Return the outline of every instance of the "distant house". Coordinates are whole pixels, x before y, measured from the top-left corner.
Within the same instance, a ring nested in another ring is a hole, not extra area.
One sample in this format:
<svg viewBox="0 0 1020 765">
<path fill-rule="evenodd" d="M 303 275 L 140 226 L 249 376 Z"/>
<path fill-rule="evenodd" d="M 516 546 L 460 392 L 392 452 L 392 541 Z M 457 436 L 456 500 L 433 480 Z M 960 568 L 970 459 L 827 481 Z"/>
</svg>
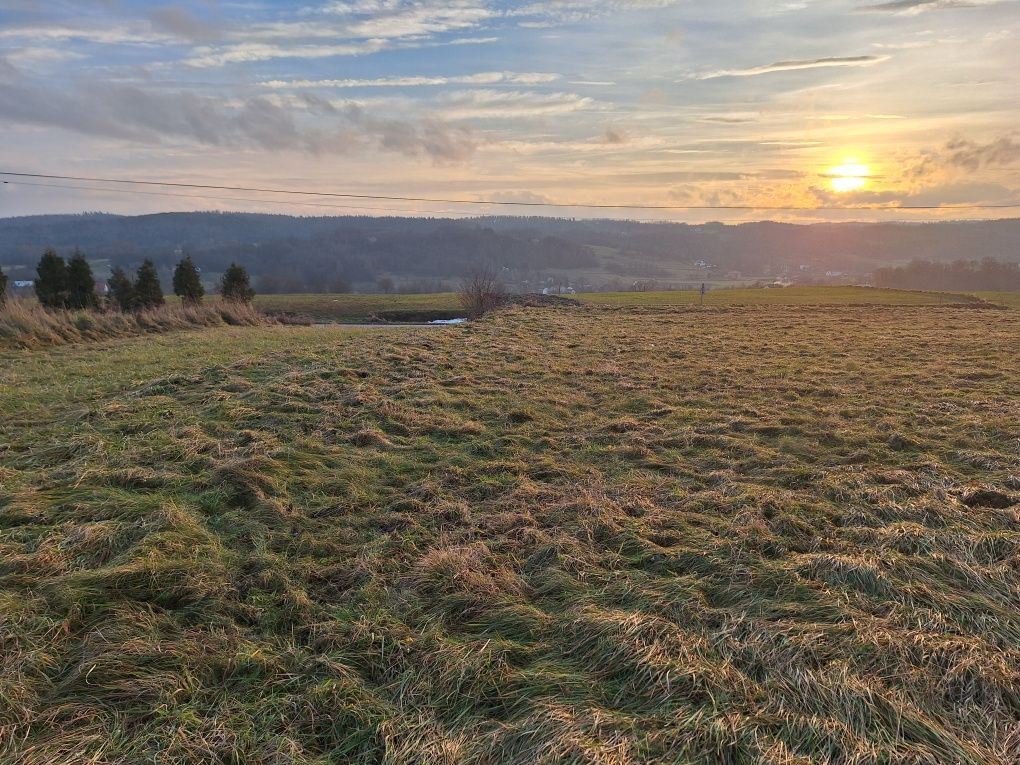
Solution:
<svg viewBox="0 0 1020 765">
<path fill-rule="evenodd" d="M 95 281 L 95 291 L 97 295 L 104 296 L 110 294 L 110 289 L 108 283 L 105 281 Z"/>
<path fill-rule="evenodd" d="M 12 284 L 12 288 L 18 290 L 28 290 L 34 288 L 34 280 L 15 280 Z"/>
<path fill-rule="evenodd" d="M 576 294 L 576 290 L 572 287 L 545 287 L 542 291 L 542 295 L 565 294 Z"/>
</svg>

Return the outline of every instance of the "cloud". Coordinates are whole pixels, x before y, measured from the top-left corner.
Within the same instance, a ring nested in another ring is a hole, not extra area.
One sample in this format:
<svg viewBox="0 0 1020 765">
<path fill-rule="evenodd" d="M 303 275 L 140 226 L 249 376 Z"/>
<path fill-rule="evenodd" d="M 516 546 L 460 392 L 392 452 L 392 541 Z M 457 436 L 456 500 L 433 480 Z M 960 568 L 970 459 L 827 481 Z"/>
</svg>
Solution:
<svg viewBox="0 0 1020 765">
<path fill-rule="evenodd" d="M 712 79 L 722 77 L 737 77 L 754 76 L 778 72 L 837 67 L 863 67 L 876 65 L 889 60 L 889 56 L 862 55 L 849 57 L 831 57 L 803 60 L 797 60 L 781 61 L 762 66 L 741 69 L 719 70 L 698 75 L 697 79 Z"/>
<path fill-rule="evenodd" d="M 207 48 L 196 49 L 195 55 L 182 61 L 186 65 L 198 68 L 217 67 L 233 63 L 242 63 L 257 62 L 282 58 L 298 58 L 309 59 L 363 55 L 378 52 L 385 48 L 383 41 L 369 41 L 364 43 L 329 45 L 284 46 L 259 43 L 249 43 L 224 47 L 219 49 Z"/>
<path fill-rule="evenodd" d="M 379 39 L 331 45 L 280 45 L 261 43 L 246 43 L 229 46 L 195 48 L 195 55 L 181 62 L 186 65 L 198 68 L 218 67 L 226 64 L 256 62 L 278 59 L 313 59 L 334 57 L 367 55 L 389 50 L 420 48 L 438 46 L 476 45 L 495 42 L 499 38 L 491 37 L 460 38 L 444 41 L 413 40 L 404 42 Z"/>
<path fill-rule="evenodd" d="M 856 120 L 860 119 L 881 120 L 896 120 L 905 119 L 904 115 L 890 114 L 866 114 L 862 115 L 858 114 L 828 114 L 815 117 L 809 115 L 809 118 L 816 119 L 823 121 L 834 122 Z"/>
<path fill-rule="evenodd" d="M 603 176 L 612 182 L 627 181 L 661 184 L 668 183 L 708 183 L 734 181 L 763 180 L 796 180 L 802 178 L 804 174 L 795 170 L 767 168 L 759 171 L 719 170 L 656 171 L 621 172 Z"/>
<path fill-rule="evenodd" d="M 474 28 L 483 22 L 496 16 L 496 11 L 480 5 L 442 4 L 413 5 L 395 13 L 374 17 L 351 23 L 345 31 L 350 36 L 356 38 L 404 38 L 413 36 L 432 35 Z"/>
<path fill-rule="evenodd" d="M 17 81 L 21 75 L 18 69 L 4 56 L 0 56 L 0 83 L 12 83 Z"/>
<path fill-rule="evenodd" d="M 523 27 L 541 28 L 556 23 L 572 23 L 591 20 L 613 13 L 625 11 L 664 9 L 677 4 L 679 0 L 546 0 L 542 2 L 531 3 L 506 12 L 508 16 L 529 19 L 518 23 Z"/>
<path fill-rule="evenodd" d="M 733 112 L 727 114 L 705 115 L 696 118 L 700 122 L 722 124 L 744 124 L 757 122 L 762 118 L 759 112 Z"/>
<path fill-rule="evenodd" d="M 477 148 L 477 143 L 472 132 L 465 128 L 451 127 L 441 120 L 430 118 L 414 123 L 371 117 L 358 105 L 350 105 L 343 110 L 347 118 L 365 133 L 374 137 L 382 149 L 411 156 L 426 155 L 439 162 L 462 162 L 469 158 Z"/>
<path fill-rule="evenodd" d="M 58 24 L 52 25 L 30 25 L 24 26 L 10 25 L 0 29 L 0 40 L 11 39 L 32 41 L 37 43 L 50 42 L 78 41 L 106 45 L 152 45 L 175 42 L 174 36 L 154 31 L 150 26 L 113 24 L 101 27 L 76 27 Z"/>
<path fill-rule="evenodd" d="M 5 54 L 8 62 L 29 68 L 40 65 L 56 64 L 64 62 L 85 59 L 86 55 L 72 51 L 53 47 L 26 47 L 10 50 Z"/>
<path fill-rule="evenodd" d="M 1015 141 L 1015 135 L 1004 135 L 987 143 L 980 143 L 960 137 L 953 138 L 941 147 L 922 151 L 919 157 L 904 173 L 906 179 L 912 181 L 921 181 L 944 175 L 949 172 L 975 173 L 986 167 L 1005 166 L 1020 162 L 1020 142 Z"/>
<path fill-rule="evenodd" d="M 412 76 L 365 79 L 299 80 L 276 80 L 260 83 L 262 87 L 273 89 L 297 89 L 320 88 L 342 89 L 351 88 L 375 88 L 439 86 L 455 84 L 474 84 L 487 85 L 503 83 L 524 84 L 537 84 L 554 82 L 560 78 L 559 74 L 544 73 L 484 72 L 475 74 L 445 77 Z"/>
<path fill-rule="evenodd" d="M 511 190 L 507 191 L 499 191 L 486 194 L 485 198 L 501 202 L 509 202 L 535 204 L 551 204 L 555 201 L 547 196 L 530 191 L 522 190 Z"/>
<path fill-rule="evenodd" d="M 948 153 L 947 160 L 952 165 L 973 172 L 985 166 L 994 165 L 1002 166 L 1012 164 L 1020 160 L 1020 143 L 1015 142 L 1012 136 L 1003 136 L 987 144 L 980 144 L 960 138 L 952 140 L 946 144 L 945 148 Z"/>
<path fill-rule="evenodd" d="M 1000 0 L 891 0 L 893 1 L 863 6 L 857 10 L 867 12 L 887 12 L 905 15 L 915 15 L 932 10 L 960 8 L 970 8 L 997 4 Z"/>
<path fill-rule="evenodd" d="M 528 91 L 501 91 L 484 89 L 480 90 L 452 92 L 443 98 L 443 117 L 449 120 L 478 119 L 501 119 L 524 118 L 566 114 L 596 107 L 594 99 L 571 93 L 539 93 Z"/>
<path fill-rule="evenodd" d="M 1011 189 L 995 183 L 949 182 L 912 192 L 900 190 L 836 192 L 828 188 L 812 187 L 810 193 L 819 205 L 883 205 L 894 209 L 898 207 L 954 207 L 979 204 L 998 205 L 1011 205 L 1020 202 L 1020 189 Z"/>
<path fill-rule="evenodd" d="M 187 40 L 196 41 L 208 41 L 214 39 L 220 34 L 216 26 L 195 16 L 186 8 L 174 5 L 156 7 L 148 12 L 148 18 L 154 30 Z"/>
<path fill-rule="evenodd" d="M 245 37 L 325 37 L 333 39 L 387 39 L 431 36 L 479 28 L 487 21 L 499 18 L 502 14 L 487 3 L 464 0 L 445 2 L 438 0 L 417 0 L 415 1 L 332 3 L 319 7 L 305 9 L 302 15 L 312 20 L 278 22 L 253 26 Z"/>
<path fill-rule="evenodd" d="M 435 117 L 411 122 L 376 118 L 354 103 L 338 107 L 308 94 L 302 97 L 309 114 L 319 119 L 314 125 L 294 118 L 297 111 L 263 98 L 252 98 L 234 103 L 184 92 L 154 94 L 135 87 L 99 82 L 83 82 L 74 93 L 44 87 L 11 74 L 12 67 L 0 68 L 0 122 L 41 125 L 151 145 L 182 140 L 210 146 L 252 148 L 274 151 L 298 151 L 316 154 L 362 152 L 375 149 L 431 159 L 437 162 L 460 162 L 470 157 L 478 145 L 473 133 L 466 128 L 450 126 Z"/>
<path fill-rule="evenodd" d="M 601 143 L 612 145 L 619 145 L 627 143 L 629 139 L 626 133 L 618 128 L 608 127 L 601 138 Z"/>
</svg>

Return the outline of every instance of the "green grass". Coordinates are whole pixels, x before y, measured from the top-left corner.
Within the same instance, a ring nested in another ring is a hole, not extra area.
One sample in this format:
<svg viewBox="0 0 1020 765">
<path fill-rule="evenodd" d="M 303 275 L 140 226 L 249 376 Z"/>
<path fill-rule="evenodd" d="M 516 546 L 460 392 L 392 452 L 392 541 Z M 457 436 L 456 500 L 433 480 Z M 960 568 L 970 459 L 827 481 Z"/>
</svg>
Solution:
<svg viewBox="0 0 1020 765">
<path fill-rule="evenodd" d="M 258 295 L 255 302 L 257 308 L 267 311 L 285 311 L 306 315 L 320 321 L 355 322 L 365 321 L 382 313 L 403 312 L 410 316 L 430 312 L 455 313 L 461 309 L 457 293 L 438 293 L 434 294 L 334 294 Z"/>
<path fill-rule="evenodd" d="M 999 291 L 995 292 L 989 291 L 975 292 L 975 295 L 988 302 L 1009 307 L 1015 309 L 1020 309 L 1020 291 Z"/>
<path fill-rule="evenodd" d="M 388 315 L 394 321 L 452 317 L 463 313 L 458 296 L 455 292 L 417 295 L 350 294 L 294 295 L 258 295 L 255 304 L 259 309 L 271 311 L 285 311 L 309 316 L 319 321 L 356 323 L 369 320 L 380 315 Z M 977 301 L 974 296 L 965 294 L 921 292 L 860 287 L 791 287 L 779 289 L 721 289 L 708 291 L 704 305 L 854 305 L 858 304 L 919 305 L 933 305 Z M 653 292 L 588 293 L 575 296 L 582 303 L 624 306 L 697 304 L 700 296 L 695 292 Z"/>
<path fill-rule="evenodd" d="M 466 326 L 438 329 L 224 328 L 0 355 L 0 762 L 34 763 L 620 763 L 1016 763 L 1020 714 L 1020 504 L 1020 496 L 1019 322 L 1015 312 L 876 306 L 691 308 L 581 306 L 561 309 L 511 309 Z"/>
</svg>

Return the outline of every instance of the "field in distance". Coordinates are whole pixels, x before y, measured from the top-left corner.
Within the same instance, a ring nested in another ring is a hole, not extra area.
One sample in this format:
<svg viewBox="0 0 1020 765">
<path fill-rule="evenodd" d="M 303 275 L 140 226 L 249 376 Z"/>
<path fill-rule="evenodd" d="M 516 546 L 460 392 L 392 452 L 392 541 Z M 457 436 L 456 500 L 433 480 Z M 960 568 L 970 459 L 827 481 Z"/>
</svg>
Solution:
<svg viewBox="0 0 1020 765">
<path fill-rule="evenodd" d="M 425 321 L 435 318 L 452 318 L 462 314 L 457 293 L 431 294 L 358 294 L 258 295 L 255 304 L 264 310 L 290 312 L 309 316 L 318 321 L 358 322 L 381 316 L 393 321 Z M 789 287 L 772 289 L 723 289 L 706 292 L 704 304 L 710 306 L 737 305 L 930 305 L 978 302 L 979 298 L 969 294 L 927 292 L 861 287 Z M 697 292 L 652 292 L 589 293 L 571 296 L 583 303 L 624 306 L 645 305 L 674 305 L 697 304 L 701 299 Z"/>
<path fill-rule="evenodd" d="M 1002 291 L 996 292 L 976 292 L 975 295 L 988 302 L 1009 307 L 1015 309 L 1020 309 L 1020 292 L 1014 291 L 1010 292 Z"/>
<path fill-rule="evenodd" d="M 255 306 L 264 311 L 281 311 L 304 315 L 323 322 L 358 322 L 389 316 L 394 321 L 426 321 L 435 318 L 454 318 L 463 314 L 457 293 L 407 294 L 368 294 L 340 293 L 327 294 L 256 295 Z"/>
<path fill-rule="evenodd" d="M 855 762 L 1008 764 L 1020 759 L 1020 400 L 1020 315 L 1012 311 L 906 307 L 590 307 L 507 310 L 462 327 L 370 330 L 310 327 L 221 328 L 18 353 L 0 357 L 0 728 L 0 762 L 81 764 L 98 762 L 479 763 Z"/>
</svg>

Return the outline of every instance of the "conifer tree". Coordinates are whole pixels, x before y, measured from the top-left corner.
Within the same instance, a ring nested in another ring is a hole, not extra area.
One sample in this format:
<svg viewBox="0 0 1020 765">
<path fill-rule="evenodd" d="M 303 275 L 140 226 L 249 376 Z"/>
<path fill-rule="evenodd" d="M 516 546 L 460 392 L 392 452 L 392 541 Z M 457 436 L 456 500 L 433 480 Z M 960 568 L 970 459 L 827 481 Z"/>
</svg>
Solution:
<svg viewBox="0 0 1020 765">
<path fill-rule="evenodd" d="M 111 298 L 121 311 L 131 311 L 136 305 L 135 286 L 123 269 L 118 266 L 113 269 L 107 283 L 110 293 Z"/>
<path fill-rule="evenodd" d="M 250 287 L 249 276 L 244 268 L 233 263 L 224 273 L 220 285 L 220 292 L 224 299 L 237 302 L 250 303 L 256 292 Z"/>
<path fill-rule="evenodd" d="M 90 265 L 81 252 L 76 250 L 73 256 L 68 263 L 67 268 L 68 297 L 67 304 L 69 308 L 76 309 L 94 308 L 98 306 L 98 298 L 95 291 L 95 281 Z"/>
<path fill-rule="evenodd" d="M 68 298 L 68 278 L 66 262 L 50 247 L 44 253 L 37 267 L 37 277 L 35 281 L 35 290 L 39 301 L 42 306 L 48 308 L 63 308 L 67 306 Z"/>
<path fill-rule="evenodd" d="M 0 307 L 2 307 L 6 300 L 6 292 L 8 284 L 8 279 L 7 275 L 0 270 Z"/>
<path fill-rule="evenodd" d="M 185 305 L 196 305 L 201 303 L 204 295 L 204 288 L 199 277 L 199 273 L 190 256 L 187 256 L 176 265 L 173 277 L 173 285 L 174 293 L 179 296 Z"/>
<path fill-rule="evenodd" d="M 138 270 L 134 288 L 136 303 L 136 307 L 143 309 L 158 307 L 164 304 L 164 297 L 156 268 L 152 260 L 146 259 Z"/>
</svg>

